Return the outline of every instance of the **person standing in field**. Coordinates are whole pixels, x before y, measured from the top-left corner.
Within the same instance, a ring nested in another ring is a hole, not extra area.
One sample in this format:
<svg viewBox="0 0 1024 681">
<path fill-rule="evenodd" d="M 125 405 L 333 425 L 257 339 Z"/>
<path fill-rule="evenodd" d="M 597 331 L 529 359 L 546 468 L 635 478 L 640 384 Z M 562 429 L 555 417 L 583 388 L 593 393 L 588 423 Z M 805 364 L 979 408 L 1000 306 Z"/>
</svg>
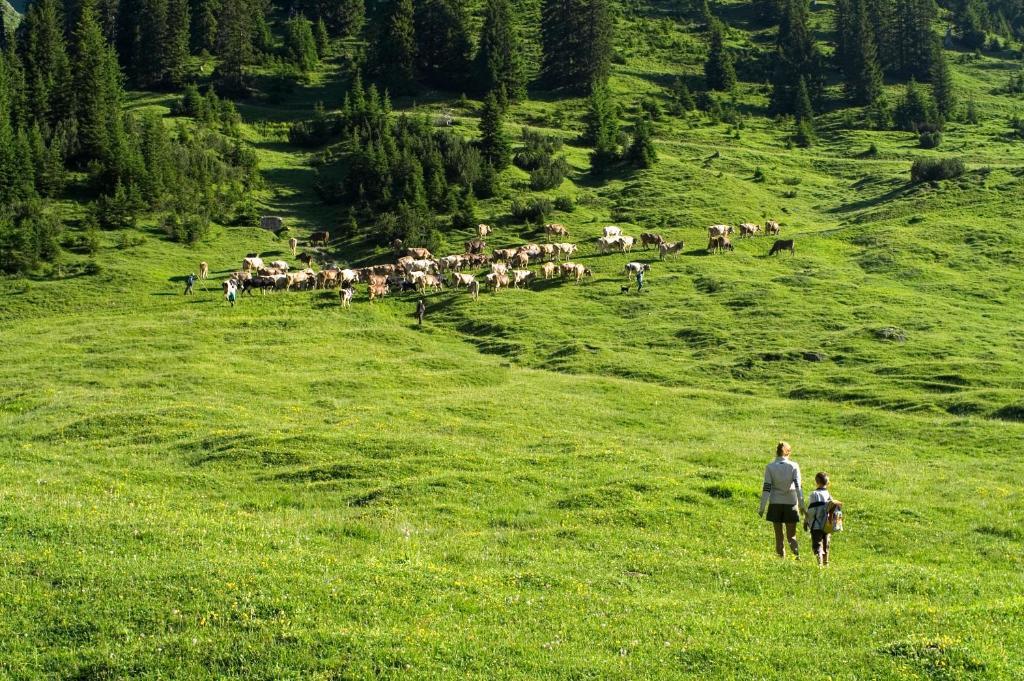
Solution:
<svg viewBox="0 0 1024 681">
<path fill-rule="evenodd" d="M 417 307 L 416 314 L 418 321 L 418 325 L 421 326 L 426 313 L 426 305 L 425 300 L 421 298 L 418 302 Z"/>
<path fill-rule="evenodd" d="M 642 268 L 636 272 L 637 292 L 641 293 L 644 285 L 644 269 Z"/>
<path fill-rule="evenodd" d="M 811 532 L 812 550 L 817 558 L 819 567 L 827 566 L 829 561 L 830 536 L 825 529 L 829 505 L 833 500 L 828 489 L 831 482 L 826 472 L 818 472 L 815 477 L 817 487 L 810 495 L 803 527 Z"/>
<path fill-rule="evenodd" d="M 196 276 L 194 273 L 190 273 L 186 278 L 185 282 L 186 284 L 184 295 L 194 295 L 193 288 L 194 284 L 196 280 Z"/>
<path fill-rule="evenodd" d="M 783 441 L 777 444 L 776 458 L 765 467 L 763 486 L 758 515 L 763 517 L 767 505 L 766 520 L 773 523 L 775 535 L 775 546 L 778 557 L 785 558 L 785 544 L 787 541 L 794 556 L 799 560 L 798 542 L 796 536 L 796 528 L 801 514 L 805 513 L 804 499 L 801 484 L 800 466 L 790 459 L 792 451 L 790 445 Z"/>
</svg>

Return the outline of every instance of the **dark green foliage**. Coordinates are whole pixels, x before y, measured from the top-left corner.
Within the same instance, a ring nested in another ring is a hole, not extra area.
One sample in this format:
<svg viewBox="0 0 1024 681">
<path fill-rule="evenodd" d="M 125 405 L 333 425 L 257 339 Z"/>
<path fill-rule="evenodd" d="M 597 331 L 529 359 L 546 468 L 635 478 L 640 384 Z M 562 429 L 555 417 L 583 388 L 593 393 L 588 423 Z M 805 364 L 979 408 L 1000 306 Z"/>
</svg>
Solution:
<svg viewBox="0 0 1024 681">
<path fill-rule="evenodd" d="M 612 55 L 614 51 L 614 23 L 609 0 L 544 0 L 542 7 L 541 38 L 542 54 L 541 76 L 544 83 L 551 88 L 565 88 L 578 93 L 584 92 L 596 81 L 605 81 L 610 73 Z"/>
<path fill-rule="evenodd" d="M 330 38 L 327 26 L 321 15 L 317 20 L 314 26 L 314 37 L 318 56 L 322 58 L 326 55 L 330 42 Z"/>
<path fill-rule="evenodd" d="M 517 167 L 527 171 L 535 170 L 546 164 L 550 164 L 553 154 L 562 148 L 562 142 L 560 138 L 544 135 L 524 127 L 522 131 L 522 137 L 523 147 L 514 155 L 513 162 Z"/>
<path fill-rule="evenodd" d="M 217 7 L 217 0 L 200 0 L 197 15 L 192 25 L 191 42 L 193 49 L 198 52 L 213 53 L 217 47 L 218 22 L 216 13 Z"/>
<path fill-rule="evenodd" d="M 472 187 L 465 187 L 459 194 L 457 209 L 452 216 L 452 228 L 458 230 L 465 230 L 474 229 L 479 222 L 476 213 L 476 202 Z"/>
<path fill-rule="evenodd" d="M 888 104 L 884 96 L 880 96 L 864 109 L 865 121 L 868 127 L 875 130 L 886 130 L 891 128 L 893 124 L 892 113 Z"/>
<path fill-rule="evenodd" d="M 795 131 L 793 141 L 797 146 L 804 148 L 812 146 L 815 140 L 815 135 L 810 120 L 804 119 L 797 122 Z"/>
<path fill-rule="evenodd" d="M 539 191 L 553 189 L 559 187 L 568 174 L 570 169 L 568 164 L 562 155 L 556 158 L 545 157 L 540 166 L 530 172 L 530 188 L 535 191 Z"/>
<path fill-rule="evenodd" d="M 813 125 L 814 113 L 805 80 L 801 76 L 798 80 L 797 88 L 795 92 L 794 101 L 792 108 L 793 115 L 797 122 L 806 122 Z"/>
<path fill-rule="evenodd" d="M 975 101 L 973 97 L 968 100 L 966 108 L 965 119 L 966 123 L 973 125 L 977 125 L 979 121 L 979 117 L 977 111 Z"/>
<path fill-rule="evenodd" d="M 92 12 L 84 10 L 75 34 L 74 64 L 75 114 L 78 132 L 78 148 L 77 161 L 83 166 L 92 161 L 101 165 L 111 188 L 119 173 L 124 149 L 123 127 L 121 120 L 121 105 L 123 96 L 120 71 L 112 48 L 108 47 Z"/>
<path fill-rule="evenodd" d="M 70 106 L 73 97 L 70 85 L 71 77 L 69 62 L 63 31 L 63 18 L 60 13 L 59 4 L 56 0 L 38 0 L 30 4 L 20 31 L 22 60 L 24 68 L 27 104 L 34 113 L 33 120 L 44 123 L 52 128 L 71 113 Z"/>
<path fill-rule="evenodd" d="M 257 19 L 262 20 L 262 14 L 254 15 L 247 0 L 220 0 L 220 12 L 217 18 L 217 30 L 216 53 L 220 60 L 215 75 L 221 88 L 226 92 L 235 93 L 244 93 L 246 89 L 244 67 L 252 61 L 254 36 Z"/>
<path fill-rule="evenodd" d="M 141 198 L 119 181 L 111 194 L 102 196 L 97 202 L 96 209 L 100 224 L 105 229 L 127 229 L 135 227 L 137 214 L 142 208 Z"/>
<path fill-rule="evenodd" d="M 782 17 L 778 29 L 771 97 L 772 109 L 778 113 L 793 113 L 799 82 L 803 80 L 811 98 L 815 100 L 820 98 L 823 86 L 821 56 L 807 22 L 807 0 L 786 0 Z"/>
<path fill-rule="evenodd" d="M 958 158 L 946 158 L 944 159 L 919 159 L 914 162 L 911 169 L 911 181 L 915 183 L 955 178 L 963 175 L 966 169 L 962 160 Z"/>
<path fill-rule="evenodd" d="M 371 72 L 376 80 L 384 85 L 393 93 L 402 94 L 410 92 L 414 85 L 417 46 L 415 28 L 413 0 L 389 0 L 376 29 L 375 37 L 371 44 L 372 53 L 370 63 Z"/>
<path fill-rule="evenodd" d="M 165 216 L 163 223 L 163 228 L 171 239 L 178 242 L 192 245 L 198 243 L 209 236 L 211 229 L 211 224 L 208 215 L 191 212 L 182 213 L 172 212 Z"/>
<path fill-rule="evenodd" d="M 467 12 L 463 4 L 454 0 L 422 0 L 416 5 L 415 16 L 416 56 L 416 71 L 419 78 L 430 84 L 443 89 L 455 89 L 463 86 L 469 74 L 472 48 L 470 37 Z"/>
<path fill-rule="evenodd" d="M 593 81 L 585 122 L 586 128 L 584 141 L 595 148 L 591 156 L 591 166 L 596 170 L 605 169 L 619 158 L 619 132 L 615 104 L 606 83 L 602 81 Z"/>
<path fill-rule="evenodd" d="M 312 23 L 302 15 L 298 15 L 289 19 L 284 25 L 285 33 L 284 46 L 288 58 L 291 63 L 303 72 L 311 71 L 316 68 L 319 60 L 316 41 L 313 34 Z"/>
<path fill-rule="evenodd" d="M 941 119 L 935 107 L 934 102 L 912 78 L 907 85 L 902 99 L 896 107 L 893 116 L 894 124 L 901 130 L 917 132 L 942 129 Z"/>
<path fill-rule="evenodd" d="M 517 33 L 514 16 L 509 0 L 487 0 L 484 12 L 484 18 L 476 61 L 477 76 L 480 89 L 484 92 L 494 91 L 502 93 L 509 102 L 520 102 L 526 95 L 526 79 L 523 61 L 523 47 Z"/>
<path fill-rule="evenodd" d="M 1004 94 L 1024 94 L 1024 72 L 1020 72 L 1010 76 L 1006 85 L 996 91 L 997 93 Z"/>
<path fill-rule="evenodd" d="M 955 105 L 954 87 L 946 58 L 940 42 L 937 37 L 933 44 L 933 56 L 930 76 L 934 103 L 938 116 L 944 119 L 951 118 Z"/>
<path fill-rule="evenodd" d="M 874 25 L 869 16 L 869 0 L 836 0 L 835 26 L 837 39 L 836 58 L 844 74 L 846 91 L 851 100 L 858 104 L 870 104 L 881 94 L 883 82 L 882 71 L 879 61 Z"/>
<path fill-rule="evenodd" d="M 982 0 L 956 0 L 954 4 L 953 21 L 957 34 L 962 44 L 969 49 L 980 49 L 985 46 L 986 34 L 982 17 L 988 16 L 988 12 Z"/>
<path fill-rule="evenodd" d="M 504 128 L 504 110 L 494 92 L 485 99 L 480 122 L 480 150 L 482 158 L 499 171 L 507 167 L 511 161 L 511 145 Z"/>
<path fill-rule="evenodd" d="M 673 115 L 681 115 L 696 108 L 696 103 L 693 96 L 685 83 L 680 78 L 676 78 L 673 83 L 671 90 L 671 103 L 669 109 Z"/>
<path fill-rule="evenodd" d="M 941 144 L 942 134 L 940 131 L 924 131 L 919 134 L 919 146 L 924 149 L 929 149 L 936 148 Z"/>
<path fill-rule="evenodd" d="M 638 168 L 651 168 L 657 161 L 657 154 L 653 141 L 653 127 L 649 119 L 641 118 L 635 123 L 632 142 L 626 153 L 626 159 L 634 166 Z"/>
<path fill-rule="evenodd" d="M 173 86 L 182 86 L 186 77 L 186 64 L 189 57 L 190 32 L 191 22 L 190 6 L 188 0 L 167 0 L 167 23 L 162 54 L 162 74 Z"/>
<path fill-rule="evenodd" d="M 527 199 L 526 200 L 516 199 L 512 201 L 510 208 L 510 212 L 513 218 L 520 223 L 524 223 L 543 224 L 554 209 L 552 201 L 543 197 Z"/>
<path fill-rule="evenodd" d="M 575 211 L 576 205 L 571 197 L 561 196 L 554 199 L 554 206 L 555 210 L 569 213 Z"/>
<path fill-rule="evenodd" d="M 61 253 L 59 239 L 62 227 L 58 220 L 46 210 L 44 204 L 38 200 L 27 200 L 0 204 L 0 272 L 8 274 L 25 274 L 37 270 L 42 263 L 59 261 Z"/>
<path fill-rule="evenodd" d="M 708 88 L 713 90 L 730 91 L 736 86 L 736 75 L 732 57 L 724 45 L 724 24 L 717 20 L 712 20 L 709 26 L 709 54 L 704 66 L 705 79 Z"/>
</svg>

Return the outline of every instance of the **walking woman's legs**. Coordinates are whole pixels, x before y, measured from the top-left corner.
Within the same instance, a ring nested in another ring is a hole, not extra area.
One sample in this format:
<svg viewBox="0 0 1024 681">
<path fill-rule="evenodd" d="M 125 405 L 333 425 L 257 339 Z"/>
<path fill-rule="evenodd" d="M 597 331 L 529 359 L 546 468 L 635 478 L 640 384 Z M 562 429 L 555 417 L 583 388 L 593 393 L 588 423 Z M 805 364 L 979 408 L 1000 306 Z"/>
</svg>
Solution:
<svg viewBox="0 0 1024 681">
<path fill-rule="evenodd" d="M 786 537 L 791 550 L 794 556 L 798 558 L 798 543 L 796 537 L 796 533 L 797 523 L 792 523 L 786 522 Z"/>
<path fill-rule="evenodd" d="M 780 522 L 773 522 L 775 534 L 775 539 L 776 551 L 779 557 L 785 557 L 785 553 L 783 529 L 783 524 Z"/>
</svg>

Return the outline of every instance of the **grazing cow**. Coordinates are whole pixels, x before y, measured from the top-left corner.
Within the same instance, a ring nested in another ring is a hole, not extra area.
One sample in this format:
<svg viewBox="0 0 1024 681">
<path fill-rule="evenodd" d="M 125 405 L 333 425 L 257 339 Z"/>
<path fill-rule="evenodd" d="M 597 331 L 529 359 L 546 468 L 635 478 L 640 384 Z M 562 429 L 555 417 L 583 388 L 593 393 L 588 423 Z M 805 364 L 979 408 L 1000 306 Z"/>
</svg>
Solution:
<svg viewBox="0 0 1024 681">
<path fill-rule="evenodd" d="M 606 226 L 603 230 L 603 237 L 616 237 L 622 234 L 621 228 L 617 226 Z"/>
<path fill-rule="evenodd" d="M 503 286 L 507 287 L 509 284 L 509 276 L 492 272 L 485 275 L 485 280 L 489 288 L 494 292 L 496 292 Z"/>
<path fill-rule="evenodd" d="M 634 262 L 630 262 L 625 265 L 624 270 L 627 279 L 634 277 L 640 271 L 646 272 L 650 271 L 650 265 L 646 263 Z"/>
<path fill-rule="evenodd" d="M 369 299 L 371 303 L 377 298 L 384 298 L 390 291 L 390 290 L 387 284 L 378 284 L 369 286 Z"/>
<path fill-rule="evenodd" d="M 316 284 L 315 288 L 322 289 L 332 288 L 338 284 L 339 276 L 339 270 L 335 269 L 320 270 L 316 275 Z"/>
<path fill-rule="evenodd" d="M 521 283 L 522 284 L 528 287 L 531 282 L 535 279 L 535 273 L 529 270 L 512 270 L 512 284 L 514 288 L 520 288 Z"/>
<path fill-rule="evenodd" d="M 263 267 L 263 262 L 261 258 L 249 256 L 243 259 L 242 266 L 242 270 L 245 271 L 250 272 L 254 270 L 258 270 Z"/>
<path fill-rule="evenodd" d="M 795 255 L 795 245 L 793 239 L 788 239 L 786 240 L 776 240 L 770 250 L 768 254 L 770 256 L 774 255 L 779 252 L 786 250 L 790 251 L 791 255 Z"/>
<path fill-rule="evenodd" d="M 468 254 L 479 254 L 483 253 L 486 247 L 486 242 L 481 239 L 478 239 L 465 242 L 465 249 Z"/>
<path fill-rule="evenodd" d="M 293 258 L 296 257 L 297 250 L 299 242 L 297 238 L 293 237 L 289 239 L 289 246 L 293 256 Z"/>
<path fill-rule="evenodd" d="M 713 225 L 708 228 L 709 240 L 719 236 L 725 237 L 733 233 L 733 227 L 729 225 L 720 224 L 716 225 Z"/>
<path fill-rule="evenodd" d="M 540 245 L 542 256 L 547 259 L 552 260 L 557 254 L 558 250 L 555 244 L 546 243 Z"/>
<path fill-rule="evenodd" d="M 545 225 L 545 232 L 548 237 L 554 236 L 569 237 L 569 232 L 563 224 L 554 223 Z"/>
<path fill-rule="evenodd" d="M 562 278 L 566 278 L 573 275 L 575 271 L 576 264 L 568 261 L 561 265 L 560 270 Z"/>
<path fill-rule="evenodd" d="M 360 281 L 360 276 L 358 271 L 350 269 L 345 269 L 340 271 L 339 276 L 340 280 L 343 284 L 352 283 L 356 283 Z"/>
<path fill-rule="evenodd" d="M 584 277 L 592 277 L 592 271 L 581 264 L 573 264 L 571 274 L 575 279 L 577 284 L 580 284 Z"/>
<path fill-rule="evenodd" d="M 767 234 L 776 236 L 781 233 L 781 229 L 780 225 L 777 221 L 771 220 L 766 221 L 765 229 Z"/>
<path fill-rule="evenodd" d="M 282 230 L 284 226 L 282 218 L 277 216 L 262 216 L 260 219 L 260 227 L 265 230 L 271 231 L 276 233 Z"/>
<path fill-rule="evenodd" d="M 457 271 L 463 268 L 464 257 L 460 255 L 449 255 L 440 259 L 439 266 L 440 271 Z"/>
<path fill-rule="evenodd" d="M 545 262 L 541 267 L 541 272 L 545 281 L 554 277 L 559 268 L 557 264 L 553 262 Z"/>
<path fill-rule="evenodd" d="M 652 233 L 642 233 L 640 236 L 644 250 L 647 250 L 649 245 L 660 246 L 665 240 L 660 234 Z"/>
<path fill-rule="evenodd" d="M 563 255 L 567 259 L 573 255 L 576 252 L 577 248 L 576 244 L 568 243 L 556 243 L 555 245 L 558 255 L 558 260 L 561 261 Z"/>
<path fill-rule="evenodd" d="M 406 248 L 406 255 L 418 260 L 426 260 L 433 259 L 433 256 L 429 250 L 425 248 Z"/>
<path fill-rule="evenodd" d="M 482 239 L 487 236 L 491 234 L 493 230 L 489 225 L 483 224 L 478 224 L 477 228 L 477 232 L 478 236 Z"/>
<path fill-rule="evenodd" d="M 438 264 L 436 261 L 428 259 L 423 259 L 419 260 L 414 260 L 406 264 L 405 268 L 407 272 L 413 271 L 417 271 L 435 274 L 438 272 Z"/>
<path fill-rule="evenodd" d="M 423 278 L 427 276 L 427 273 L 422 271 L 412 271 L 407 273 L 406 277 L 406 281 L 411 284 L 417 290 L 421 288 L 420 282 Z"/>
<path fill-rule="evenodd" d="M 739 225 L 740 235 L 741 238 L 746 237 L 754 237 L 760 230 L 760 226 L 753 223 L 743 223 Z"/>
<path fill-rule="evenodd" d="M 669 254 L 680 252 L 684 247 L 684 241 L 680 241 L 678 242 L 663 242 L 659 244 L 659 255 L 660 259 L 664 259 Z"/>
<path fill-rule="evenodd" d="M 513 255 L 510 262 L 513 267 L 518 267 L 522 268 L 528 266 L 530 262 L 530 254 L 527 252 L 522 250 Z"/>
<path fill-rule="evenodd" d="M 629 253 L 635 241 L 635 238 L 631 236 L 620 236 L 617 241 L 616 246 L 622 253 Z"/>
<path fill-rule="evenodd" d="M 260 276 L 275 276 L 285 273 L 278 268 L 274 267 L 262 267 L 257 270 L 257 274 Z"/>
<path fill-rule="evenodd" d="M 354 289 L 351 287 L 342 287 L 339 292 L 340 301 L 343 308 L 349 307 L 353 298 L 354 294 Z"/>
<path fill-rule="evenodd" d="M 477 300 L 479 297 L 480 286 L 479 282 L 474 279 L 467 286 L 467 290 L 474 300 Z"/>
<path fill-rule="evenodd" d="M 315 274 L 310 270 L 304 270 L 299 272 L 288 274 L 288 285 L 287 287 L 289 290 L 302 289 L 306 288 L 311 282 L 315 282 Z"/>
<path fill-rule="evenodd" d="M 508 270 L 508 266 L 504 263 L 499 262 L 495 262 L 491 264 L 491 272 L 495 274 L 502 275 L 507 274 Z"/>
<path fill-rule="evenodd" d="M 494 250 L 493 253 L 494 260 L 499 261 L 509 261 L 518 252 L 518 248 L 500 248 Z"/>
<path fill-rule="evenodd" d="M 289 268 L 289 264 L 285 261 L 281 260 L 275 260 L 270 263 L 270 267 L 275 268 L 283 272 L 288 272 Z"/>
<path fill-rule="evenodd" d="M 374 274 L 372 273 L 367 275 L 367 282 L 371 285 L 382 285 L 388 283 L 388 276 L 385 274 Z"/>
<path fill-rule="evenodd" d="M 733 251 L 734 249 L 729 238 L 726 236 L 717 236 L 709 239 L 708 250 L 707 248 L 708 253 L 719 253 L 724 250 Z"/>
<path fill-rule="evenodd" d="M 433 274 L 424 274 L 424 276 L 418 280 L 420 290 L 424 290 L 427 288 L 437 291 L 442 290 L 444 286 L 443 280 L 439 275 Z"/>
<path fill-rule="evenodd" d="M 310 246 L 327 245 L 330 239 L 330 234 L 326 231 L 319 231 L 311 234 L 309 240 Z"/>
<path fill-rule="evenodd" d="M 603 255 L 609 253 L 616 248 L 617 243 L 621 237 L 617 236 L 612 236 L 610 237 L 602 237 L 597 239 L 597 245 L 599 253 Z"/>
<path fill-rule="evenodd" d="M 469 284 L 475 281 L 475 276 L 470 274 L 452 273 L 450 283 L 453 288 L 457 288 L 462 285 L 469 286 Z"/>
<path fill-rule="evenodd" d="M 307 268 L 311 267 L 314 257 L 312 254 L 306 253 L 305 252 L 296 256 L 299 261 L 305 264 Z"/>
<path fill-rule="evenodd" d="M 242 282 L 242 292 L 251 295 L 254 289 L 260 289 L 264 295 L 268 289 L 272 291 L 277 287 L 277 281 L 276 277 L 270 276 L 256 276 Z"/>
</svg>

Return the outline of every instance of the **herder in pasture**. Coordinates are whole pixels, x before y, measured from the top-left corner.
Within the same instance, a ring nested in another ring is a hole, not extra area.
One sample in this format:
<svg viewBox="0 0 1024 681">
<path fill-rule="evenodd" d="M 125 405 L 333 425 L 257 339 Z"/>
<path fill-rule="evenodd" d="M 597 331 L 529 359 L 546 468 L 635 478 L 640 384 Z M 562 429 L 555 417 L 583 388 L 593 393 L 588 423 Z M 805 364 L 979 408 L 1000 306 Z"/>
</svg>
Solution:
<svg viewBox="0 0 1024 681">
<path fill-rule="evenodd" d="M 197 277 L 194 273 L 190 273 L 185 280 L 186 285 L 184 295 L 194 295 L 193 287 Z"/>
<path fill-rule="evenodd" d="M 418 325 L 421 326 L 426 313 L 426 304 L 424 299 L 420 298 L 417 304 L 416 315 L 418 321 Z"/>
<path fill-rule="evenodd" d="M 637 290 L 638 294 L 641 293 L 644 285 L 644 280 L 645 268 L 640 268 L 636 273 Z"/>
</svg>

